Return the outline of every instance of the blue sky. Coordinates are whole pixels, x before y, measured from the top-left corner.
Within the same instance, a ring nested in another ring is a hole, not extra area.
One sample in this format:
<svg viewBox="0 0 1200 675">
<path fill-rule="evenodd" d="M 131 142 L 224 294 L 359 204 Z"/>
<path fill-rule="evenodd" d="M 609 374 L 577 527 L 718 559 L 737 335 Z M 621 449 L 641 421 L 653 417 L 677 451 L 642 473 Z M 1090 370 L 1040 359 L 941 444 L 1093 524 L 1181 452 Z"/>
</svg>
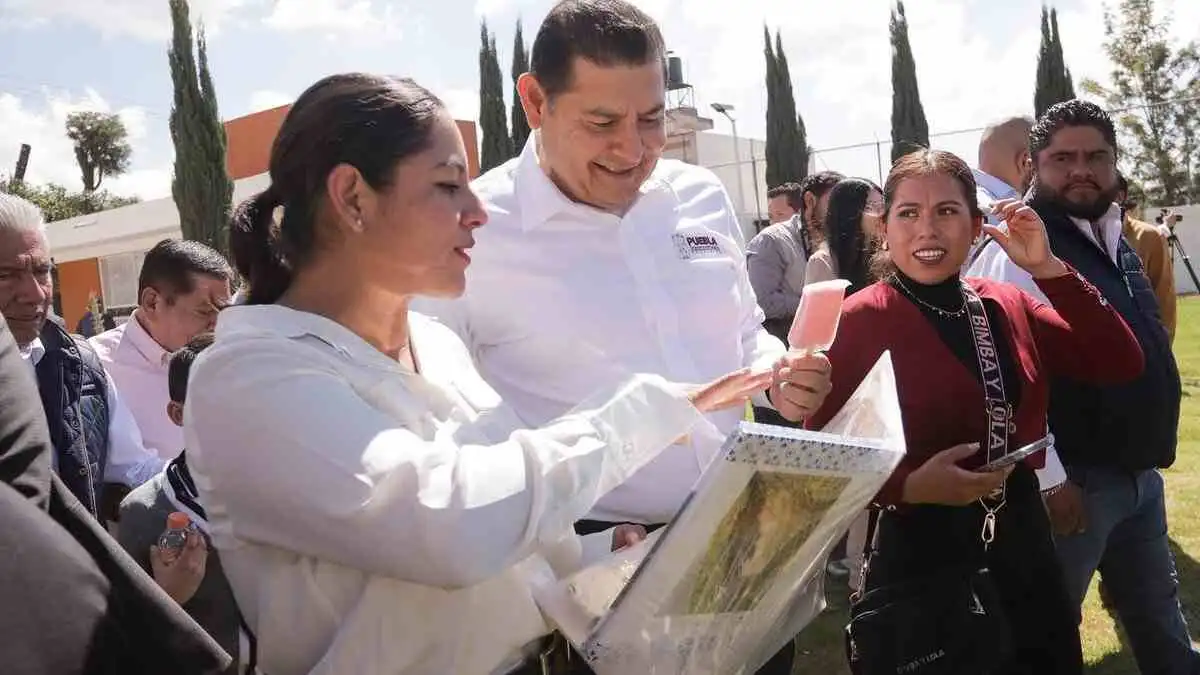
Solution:
<svg viewBox="0 0 1200 675">
<path fill-rule="evenodd" d="M 192 0 L 193 17 L 204 19 L 222 116 L 229 118 L 285 103 L 322 75 L 351 69 L 410 75 L 443 96 L 458 117 L 473 118 L 477 111 L 478 22 L 485 15 L 496 33 L 505 72 L 511 55 L 513 26 L 520 17 L 529 42 L 552 0 Z M 0 173 L 10 173 L 22 141 L 34 146 L 28 178 L 80 184 L 62 124 L 68 111 L 82 109 L 117 111 L 127 120 L 134 146 L 133 171 L 112 183 L 113 190 L 152 198 L 168 194 L 172 153 L 167 124 L 172 96 L 166 53 L 170 29 L 167 0 L 0 0 L 0 163 Z M 764 123 L 762 25 L 781 28 L 791 67 L 798 107 L 806 120 L 811 144 L 820 149 L 888 138 L 890 114 L 890 48 L 887 41 L 888 0 L 634 0 L 661 22 L 670 47 L 684 57 L 686 78 L 695 85 L 699 108 L 717 100 L 737 106 L 741 135 L 762 137 Z M 924 105 L 933 132 L 979 127 L 1000 116 L 1027 111 L 1032 105 L 1040 0 L 910 0 L 906 5 Z M 1105 80 L 1109 67 L 1103 52 L 1102 0 L 1057 0 L 1066 55 L 1077 82 L 1087 77 Z M 819 153 L 819 166 L 875 177 L 874 148 Z M 1175 15 L 1174 31 L 1179 38 L 1200 39 L 1200 2 L 1159 0 L 1159 6 Z M 973 161 L 978 133 L 964 133 L 933 140 Z M 727 131 L 727 123 L 717 119 L 716 130 Z"/>
</svg>

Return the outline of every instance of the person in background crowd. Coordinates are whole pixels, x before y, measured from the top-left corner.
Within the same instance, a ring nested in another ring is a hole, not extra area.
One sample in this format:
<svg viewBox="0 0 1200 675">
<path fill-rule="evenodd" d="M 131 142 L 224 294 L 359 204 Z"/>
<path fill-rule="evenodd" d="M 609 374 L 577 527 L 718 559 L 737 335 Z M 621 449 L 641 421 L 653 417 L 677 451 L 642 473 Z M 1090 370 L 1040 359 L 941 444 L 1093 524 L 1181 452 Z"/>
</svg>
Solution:
<svg viewBox="0 0 1200 675">
<path fill-rule="evenodd" d="M 883 211 L 883 197 L 881 189 L 871 181 L 857 178 L 845 178 L 838 182 L 828 194 L 827 210 L 824 219 L 824 240 L 807 263 L 804 285 L 841 278 L 851 282 L 846 291 L 848 296 L 874 283 L 874 275 L 871 267 L 881 238 L 881 219 Z M 831 554 L 826 570 L 834 579 L 848 578 L 850 587 L 855 589 L 859 588 L 862 554 L 866 543 L 867 519 L 865 514 L 853 523 L 847 535 Z"/>
<path fill-rule="evenodd" d="M 779 223 L 787 221 L 800 212 L 803 206 L 803 197 L 802 188 L 798 182 L 788 182 L 772 188 L 767 191 L 768 203 L 768 219 L 770 224 Z"/>
<path fill-rule="evenodd" d="M 159 475 L 132 491 L 122 502 L 117 538 L 127 553 L 178 603 L 234 658 L 225 674 L 253 673 L 252 635 L 243 632 L 238 608 L 217 551 L 209 549 L 207 515 L 188 467 L 185 452 L 180 452 Z M 197 356 L 213 343 L 212 333 L 200 333 L 171 355 L 168 371 L 169 403 L 164 406 L 164 416 L 182 428 L 190 370 Z M 189 535 L 182 551 L 175 557 L 166 554 L 155 545 L 167 526 L 167 518 L 173 511 L 186 513 L 199 530 Z"/>
<path fill-rule="evenodd" d="M 765 317 L 764 325 L 769 333 L 784 342 L 800 300 L 808 260 L 824 237 L 822 224 L 830 190 L 843 176 L 833 172 L 822 172 L 806 177 L 801 184 L 789 183 L 775 189 L 787 189 L 786 197 L 793 210 L 787 219 L 778 221 L 772 218 L 772 224 L 752 238 L 746 247 L 746 264 L 751 285 Z"/>
<path fill-rule="evenodd" d="M 189 675 L 218 673 L 230 659 L 195 622 L 182 611 L 129 558 L 52 471 L 52 447 L 36 385 L 4 318 L 0 315 L 0 523 L 0 614 L 0 669 L 7 675 L 157 675 L 165 672 Z"/>
<path fill-rule="evenodd" d="M 119 397 L 116 386 L 85 339 L 71 336 L 56 321 L 48 320 L 53 294 L 50 252 L 41 211 L 29 201 L 0 192 L 0 308 L 31 371 L 35 373 L 54 448 L 54 466 L 68 487 L 95 516 L 106 519 L 113 515 L 100 512 L 105 483 L 135 487 L 159 472 L 163 461 L 145 448 L 136 422 Z"/>
<path fill-rule="evenodd" d="M 658 25 L 640 9 L 620 0 L 568 0 L 555 5 L 541 25 L 531 50 L 531 70 L 517 81 L 522 105 L 534 131 L 522 154 L 474 181 L 490 217 L 468 275 L 466 292 L 458 299 L 422 305 L 462 336 L 485 378 L 528 424 L 543 424 L 566 412 L 595 385 L 629 372 L 652 372 L 673 380 L 704 381 L 729 370 L 749 366 L 775 370 L 769 398 L 782 417 L 797 421 L 816 407 L 829 385 L 825 357 L 786 353 L 783 345 L 762 328 L 763 315 L 747 276 L 741 231 L 722 184 L 710 171 L 690 164 L 659 159 L 666 143 L 664 62 L 665 49 Z M 582 535 L 632 523 L 652 530 L 674 517 L 706 465 L 718 454 L 725 435 L 744 417 L 741 410 L 727 410 L 710 416 L 711 424 L 672 445 L 645 469 L 601 498 L 587 520 L 576 525 Z M 791 669 L 791 644 L 761 672 L 786 673 Z"/>
<path fill-rule="evenodd" d="M 1177 298 L 1174 276 L 1174 267 L 1168 239 L 1157 226 L 1133 218 L 1131 214 L 1137 207 L 1136 202 L 1130 199 L 1128 182 L 1122 174 L 1118 171 L 1116 203 L 1121 207 L 1122 233 L 1137 254 L 1157 299 L 1161 318 L 1172 342 L 1175 335 L 1177 319 Z"/>
<path fill-rule="evenodd" d="M 991 205 L 1003 199 L 1018 199 L 1028 190 L 1032 173 L 1028 144 L 1029 134 L 1035 121 L 1025 115 L 1005 119 L 988 126 L 983 132 L 978 149 L 978 169 L 973 170 L 979 202 L 990 224 L 996 224 L 995 217 L 990 211 Z"/>
<path fill-rule="evenodd" d="M 1063 377 L 1054 378 L 1049 420 L 1069 480 L 1050 490 L 1045 500 L 1057 535 L 1056 548 L 1066 574 L 1069 592 L 1078 613 L 1095 572 L 1099 571 L 1143 673 L 1193 674 L 1200 668 L 1200 656 L 1192 645 L 1179 601 L 1177 574 L 1169 543 L 1161 468 L 1169 467 L 1175 460 L 1181 395 L 1181 380 L 1153 291 L 1133 248 L 1123 238 L 1116 169 L 1118 154 L 1114 125 L 1107 113 L 1093 103 L 1073 99 L 1050 107 L 1036 123 L 1029 140 L 1034 164 L 1033 189 L 1026 199 L 1044 221 L 1053 251 L 1099 289 L 1105 301 L 1125 318 L 1145 353 L 1146 370 L 1135 381 L 1119 386 L 1099 386 Z M 1015 284 L 1039 298 L 1045 297 L 1002 248 L 989 243 L 971 268 L 973 274 Z M 1097 331 L 1089 339 L 1103 339 Z"/>
<path fill-rule="evenodd" d="M 842 278 L 849 281 L 848 295 L 864 288 L 874 282 L 871 265 L 878 246 L 883 208 L 883 197 L 881 189 L 869 180 L 856 178 L 842 179 L 830 192 L 824 223 L 824 240 L 809 260 L 805 276 L 805 284 Z"/>
<path fill-rule="evenodd" d="M 445 327 L 408 309 L 413 296 L 452 296 L 462 292 L 476 234 L 487 216 L 467 181 L 467 154 L 456 124 L 439 99 L 409 79 L 344 73 L 324 78 L 299 96 L 286 116 L 270 153 L 270 188 L 239 206 L 230 231 L 237 269 L 249 271 L 247 304 L 226 308 L 218 319 L 215 342 L 193 366 L 185 415 L 186 458 L 224 568 L 257 645 L 260 668 L 271 675 L 312 673 L 491 675 L 540 668 L 539 656 L 566 655 L 542 638 L 550 631 L 531 596 L 525 572 L 548 564 L 564 574 L 578 570 L 586 559 L 571 526 L 604 494 L 702 421 L 701 413 L 743 404 L 771 377 L 735 371 L 702 388 L 681 387 L 656 376 L 593 379 L 579 406 L 537 429 L 526 429 L 475 371 L 465 346 Z M 605 552 L 627 541 L 608 535 Z"/>
<path fill-rule="evenodd" d="M 137 423 L 145 444 L 165 460 L 176 457 L 183 447 L 182 430 L 163 414 L 169 402 L 167 371 L 171 353 L 181 348 L 194 336 L 213 329 L 218 312 L 229 303 L 232 269 L 220 253 L 197 241 L 166 239 L 153 246 L 145 255 L 138 279 L 138 306 L 124 324 L 94 337 L 89 341 L 107 372 L 118 387 L 125 402 Z"/>
<path fill-rule="evenodd" d="M 878 546 L 863 584 L 867 590 L 957 574 L 980 566 L 989 568 L 1012 636 L 1013 658 L 992 672 L 1007 674 L 1081 673 L 1082 653 L 1071 603 L 1063 582 L 1034 472 L 1038 456 L 993 473 L 970 469 L 992 460 L 1043 437 L 1051 372 L 1088 381 L 1123 382 L 1139 375 L 1143 356 L 1129 328 L 1093 288 L 1054 255 L 1039 217 L 1016 200 L 1002 200 L 994 206 L 1010 226 L 1006 234 L 988 226 L 999 247 L 1032 276 L 1054 305 L 1037 303 L 1014 287 L 984 280 L 960 278 L 960 269 L 983 223 L 971 171 L 961 159 L 944 151 L 923 149 L 896 161 L 884 186 L 887 273 L 883 280 L 846 299 L 837 340 L 828 354 L 833 366 L 833 390 L 823 406 L 806 424 L 819 430 L 842 406 L 880 355 L 890 351 L 898 389 L 908 452 L 875 500 L 884 510 L 878 517 Z M 1003 401 L 1009 411 L 1000 436 L 989 422 L 989 401 Z M 994 541 L 986 547 L 981 534 L 988 513 L 994 515 Z M 980 344 L 976 328 L 986 324 L 993 345 Z"/>
</svg>

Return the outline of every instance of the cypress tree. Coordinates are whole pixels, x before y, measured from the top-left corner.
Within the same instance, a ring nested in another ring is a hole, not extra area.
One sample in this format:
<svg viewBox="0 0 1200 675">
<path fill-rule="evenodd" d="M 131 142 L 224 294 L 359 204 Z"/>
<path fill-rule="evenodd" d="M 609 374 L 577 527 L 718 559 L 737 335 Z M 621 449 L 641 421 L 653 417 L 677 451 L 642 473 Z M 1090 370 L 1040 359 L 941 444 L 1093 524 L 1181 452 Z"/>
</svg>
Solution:
<svg viewBox="0 0 1200 675">
<path fill-rule="evenodd" d="M 897 3 L 891 14 L 890 28 L 892 51 L 892 75 L 893 97 L 892 122 L 892 145 L 891 158 L 893 162 L 904 155 L 929 145 L 929 134 L 928 125 L 920 98 L 915 64 L 909 41 L 907 19 L 902 1 Z"/>
<path fill-rule="evenodd" d="M 208 63 L 205 33 L 200 27 L 195 53 L 187 0 L 170 0 L 174 36 L 168 54 L 175 97 L 168 123 L 175 150 L 172 193 L 179 215 L 183 238 L 201 241 L 222 252 L 227 251 L 227 232 L 231 208 L 232 184 L 226 169 L 226 136 L 219 114 L 216 95 Z"/>
<path fill-rule="evenodd" d="M 531 132 L 527 118 L 521 105 L 520 98 L 517 88 L 517 79 L 529 70 L 529 59 L 523 39 L 521 20 L 518 18 L 516 27 L 511 75 L 513 79 L 511 120 L 512 140 L 512 150 L 514 154 L 518 154 L 522 151 Z"/>
<path fill-rule="evenodd" d="M 797 112 L 788 62 L 782 44 L 780 34 L 777 29 L 775 51 L 777 87 L 777 101 L 781 134 L 778 158 L 780 162 L 782 182 L 798 182 L 807 175 L 807 150 L 802 121 Z"/>
<path fill-rule="evenodd" d="M 767 98 L 766 114 L 765 165 L 765 179 L 768 187 L 773 187 L 783 183 L 785 174 L 780 157 L 782 128 L 778 121 L 780 116 L 779 107 L 777 78 L 778 64 L 772 45 L 768 28 L 764 24 L 764 54 L 766 62 L 766 74 L 765 83 Z"/>
<path fill-rule="evenodd" d="M 489 34 L 485 20 L 481 25 L 481 44 L 479 60 L 480 68 L 480 128 L 482 136 L 480 159 L 481 170 L 485 171 L 498 166 L 512 157 L 511 138 L 508 133 L 507 120 L 507 111 L 504 104 L 502 77 L 496 51 L 495 36 Z"/>
<path fill-rule="evenodd" d="M 1052 104 L 1076 98 L 1073 83 L 1070 73 L 1066 66 L 1058 30 L 1057 11 L 1043 6 L 1041 17 L 1041 43 L 1039 51 L 1034 107 L 1035 113 L 1039 118 Z"/>
</svg>

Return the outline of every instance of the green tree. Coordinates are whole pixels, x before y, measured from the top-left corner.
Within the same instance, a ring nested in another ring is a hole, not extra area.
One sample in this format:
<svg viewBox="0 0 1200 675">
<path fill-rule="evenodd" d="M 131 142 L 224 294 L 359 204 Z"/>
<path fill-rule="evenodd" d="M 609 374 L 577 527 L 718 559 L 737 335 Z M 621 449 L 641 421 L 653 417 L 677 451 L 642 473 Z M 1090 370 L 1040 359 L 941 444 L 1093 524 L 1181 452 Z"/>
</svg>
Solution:
<svg viewBox="0 0 1200 675">
<path fill-rule="evenodd" d="M 891 13 L 890 32 L 892 51 L 892 80 L 893 92 L 892 123 L 892 143 L 891 158 L 893 162 L 904 155 L 929 146 L 929 134 L 928 125 L 920 98 L 915 64 L 908 36 L 908 25 L 903 3 L 898 1 Z"/>
<path fill-rule="evenodd" d="M 1084 91 L 1103 100 L 1108 108 L 1115 110 L 1124 158 L 1131 179 L 1142 185 L 1150 204 L 1173 205 L 1200 200 L 1200 156 L 1197 152 L 1197 138 L 1200 132 L 1200 49 L 1195 42 L 1177 46 L 1168 41 L 1170 18 L 1156 15 L 1153 0 L 1121 0 L 1115 9 L 1105 8 L 1106 39 L 1104 49 L 1113 65 L 1108 86 L 1093 80 L 1083 82 Z"/>
<path fill-rule="evenodd" d="M 131 204 L 140 201 L 135 197 L 124 197 L 114 195 L 104 190 L 74 192 L 61 185 L 50 183 L 43 185 L 35 185 L 28 182 L 3 179 L 0 183 L 0 191 L 24 198 L 38 206 L 42 211 L 47 222 L 55 222 Z"/>
<path fill-rule="evenodd" d="M 118 115 L 96 112 L 85 111 L 68 114 L 66 121 L 66 134 L 73 144 L 76 160 L 80 169 L 84 192 L 95 192 L 106 176 L 117 176 L 126 172 L 129 167 L 132 149 L 128 141 L 127 129 Z"/>
<path fill-rule="evenodd" d="M 780 117 L 781 136 L 778 160 L 783 182 L 798 182 L 807 176 L 808 150 L 806 139 L 806 128 L 797 110 L 787 57 L 784 51 L 779 30 L 775 37 L 776 43 L 775 48 L 777 87 L 777 104 Z"/>
<path fill-rule="evenodd" d="M 1058 26 L 1056 9 L 1049 9 L 1043 5 L 1041 17 L 1041 44 L 1039 50 L 1034 106 L 1036 116 L 1040 117 L 1052 104 L 1076 98 L 1072 77 L 1065 63 Z"/>
<path fill-rule="evenodd" d="M 777 81 L 778 61 L 774 52 L 768 27 L 764 24 L 764 54 L 766 62 L 765 90 L 767 98 L 766 111 L 765 168 L 765 180 L 768 187 L 773 187 L 786 182 L 780 159 L 781 138 L 783 133 L 780 122 L 779 97 Z"/>
<path fill-rule="evenodd" d="M 183 238 L 204 242 L 220 251 L 226 251 L 233 187 L 226 168 L 226 136 L 220 117 L 215 90 L 208 63 L 204 29 L 201 25 L 194 43 L 187 0 L 169 0 L 173 26 L 173 36 L 168 55 L 174 91 L 174 97 L 169 124 L 175 151 L 172 193 L 179 215 Z"/>
<path fill-rule="evenodd" d="M 514 49 L 511 73 L 513 81 L 511 121 L 512 143 L 512 151 L 514 155 L 519 154 L 524 147 L 531 132 L 527 117 L 521 105 L 520 98 L 517 88 L 517 80 L 523 74 L 529 71 L 529 57 L 524 42 L 521 21 L 518 17 L 514 41 Z"/>
<path fill-rule="evenodd" d="M 479 56 L 480 76 L 480 128 L 482 136 L 480 159 L 481 170 L 486 171 L 498 166 L 513 156 L 512 139 L 508 133 L 507 114 L 503 97 L 503 81 L 496 51 L 496 44 L 494 34 L 490 34 L 485 20 L 481 24 L 481 44 Z"/>
</svg>

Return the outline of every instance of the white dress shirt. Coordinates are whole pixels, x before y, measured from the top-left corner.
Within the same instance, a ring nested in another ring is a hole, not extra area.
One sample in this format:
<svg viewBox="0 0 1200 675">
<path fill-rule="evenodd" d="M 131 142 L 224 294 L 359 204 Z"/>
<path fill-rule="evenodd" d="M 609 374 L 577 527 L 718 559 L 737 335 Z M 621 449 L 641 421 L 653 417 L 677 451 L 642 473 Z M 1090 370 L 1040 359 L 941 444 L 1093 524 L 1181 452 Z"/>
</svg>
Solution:
<svg viewBox="0 0 1200 675">
<path fill-rule="evenodd" d="M 624 218 L 571 201 L 550 180 L 539 165 L 536 131 L 520 156 L 478 178 L 472 185 L 487 207 L 490 222 L 477 232 L 464 296 L 453 301 L 428 301 L 418 305 L 453 328 L 468 345 L 482 375 L 528 424 L 541 424 L 563 413 L 599 384 L 617 381 L 631 372 L 653 372 L 675 382 L 706 382 L 745 366 L 767 366 L 784 354 L 784 345 L 762 328 L 763 315 L 747 276 L 743 236 L 722 183 L 707 169 L 677 161 L 661 159 Z M 668 449 L 640 473 L 601 499 L 590 518 L 662 524 L 675 515 L 702 471 L 718 453 L 725 435 L 734 429 L 745 411 L 737 408 L 709 415 L 710 425 Z"/>
<path fill-rule="evenodd" d="M 125 324 L 88 339 L 111 378 L 119 387 L 124 401 L 135 419 L 145 444 L 166 461 L 178 456 L 183 448 L 182 430 L 167 417 L 168 391 L 168 367 L 171 355 L 142 327 L 136 309 Z"/>
<path fill-rule="evenodd" d="M 586 513 L 601 493 L 624 480 L 676 438 L 703 420 L 681 389 L 655 376 L 638 376 L 590 398 L 571 413 L 538 430 L 518 430 L 518 421 L 476 372 L 465 346 L 446 327 L 412 312 L 409 331 L 420 375 L 385 356 L 343 326 L 316 315 L 273 305 L 229 307 L 219 317 L 215 342 L 194 364 L 184 416 L 188 461 L 209 517 L 209 528 L 240 607 L 257 637 L 261 668 L 272 675 L 427 674 L 481 675 L 507 671 L 521 659 L 521 648 L 549 631 L 530 594 L 529 575 L 574 572 L 583 562 L 571 524 Z"/>
<path fill-rule="evenodd" d="M 968 269 L 968 276 L 988 278 L 1014 284 L 1044 303 L 1051 304 L 1046 296 L 1038 287 L 1029 273 L 1014 263 L 999 245 L 993 244 L 984 248 Z M 1113 204 L 1105 215 L 1096 222 L 1102 230 L 1105 241 L 1104 249 L 1110 258 L 1116 263 L 1117 247 L 1122 234 L 1122 222 L 1120 206 Z M 1067 479 L 1066 472 L 1055 450 L 1051 448 L 1047 450 L 1045 467 L 1037 472 L 1042 490 L 1058 485 Z M 1089 221 L 1071 217 L 1072 221 L 1088 238 L 1099 246 Z"/>
<path fill-rule="evenodd" d="M 119 395 L 117 385 L 107 373 L 106 400 L 109 418 L 108 435 L 108 454 L 103 470 L 103 481 L 121 484 L 134 488 L 149 480 L 161 471 L 166 462 L 145 448 L 137 423 Z M 35 338 L 33 342 L 20 349 L 20 354 L 36 377 L 36 367 L 47 352 L 40 338 Z M 52 459 L 57 470 L 57 453 L 52 453 Z"/>
</svg>

